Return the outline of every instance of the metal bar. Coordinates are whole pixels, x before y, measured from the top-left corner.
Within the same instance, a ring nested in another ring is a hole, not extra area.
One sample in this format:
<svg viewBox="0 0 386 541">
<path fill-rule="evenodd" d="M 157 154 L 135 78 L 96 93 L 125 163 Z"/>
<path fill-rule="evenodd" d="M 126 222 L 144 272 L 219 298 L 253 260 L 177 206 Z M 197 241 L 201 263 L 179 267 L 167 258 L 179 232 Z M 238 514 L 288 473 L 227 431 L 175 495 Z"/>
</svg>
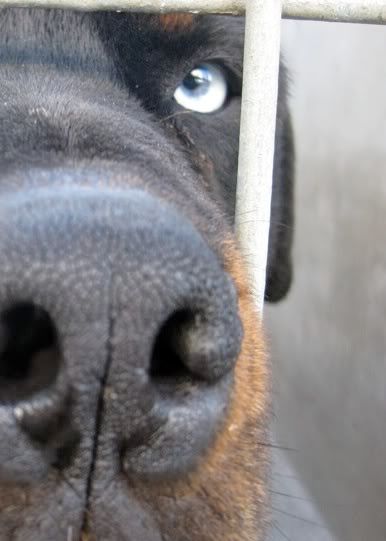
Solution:
<svg viewBox="0 0 386 541">
<path fill-rule="evenodd" d="M 281 12 L 281 0 L 246 0 L 246 18 L 244 64 L 239 163 L 236 203 L 236 230 L 243 253 L 248 265 L 254 294 L 258 308 L 262 311 L 264 297 L 270 216 L 277 100 L 280 47 Z"/>
<path fill-rule="evenodd" d="M 386 24 L 386 0 L 285 0 L 283 6 L 283 18 L 289 18 L 315 20 L 331 22 L 344 22 L 361 23 Z"/>
<path fill-rule="evenodd" d="M 127 10 L 147 12 L 167 12 L 180 11 L 196 13 L 244 14 L 246 0 L 0 0 L 0 6 L 26 6 L 68 8 L 82 10 L 117 10 L 122 11 Z M 386 0 L 283 0 L 283 8 L 282 17 L 287 18 L 306 19 L 313 20 L 386 24 Z"/>
<path fill-rule="evenodd" d="M 104 10 L 127 11 L 150 12 L 178 12 L 226 14 L 232 14 L 236 15 L 244 13 L 245 8 L 244 4 L 244 0 L 0 0 L 0 6 L 21 7 L 31 6 L 32 7 L 43 7 L 66 8 L 85 11 Z"/>
</svg>

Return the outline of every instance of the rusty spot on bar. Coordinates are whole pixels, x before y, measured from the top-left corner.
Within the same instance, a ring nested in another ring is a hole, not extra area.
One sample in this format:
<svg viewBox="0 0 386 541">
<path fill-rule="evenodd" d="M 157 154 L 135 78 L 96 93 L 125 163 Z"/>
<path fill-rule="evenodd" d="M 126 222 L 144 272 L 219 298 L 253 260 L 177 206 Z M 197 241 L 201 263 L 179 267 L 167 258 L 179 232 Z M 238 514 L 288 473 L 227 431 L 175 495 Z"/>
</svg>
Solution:
<svg viewBox="0 0 386 541">
<path fill-rule="evenodd" d="M 168 14 L 161 15 L 158 17 L 158 21 L 162 30 L 169 32 L 178 32 L 185 31 L 191 29 L 194 23 L 195 18 L 193 14 L 185 13 L 170 13 Z"/>
</svg>

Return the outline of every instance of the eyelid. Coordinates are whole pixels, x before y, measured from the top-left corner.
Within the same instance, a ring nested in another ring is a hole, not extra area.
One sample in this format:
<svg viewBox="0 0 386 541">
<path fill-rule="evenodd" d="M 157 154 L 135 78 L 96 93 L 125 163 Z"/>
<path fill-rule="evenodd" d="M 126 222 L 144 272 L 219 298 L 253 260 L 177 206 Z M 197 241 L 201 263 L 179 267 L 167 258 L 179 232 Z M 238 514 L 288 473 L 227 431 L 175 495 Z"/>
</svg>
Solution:
<svg viewBox="0 0 386 541">
<path fill-rule="evenodd" d="M 225 75 L 228 83 L 229 93 L 229 98 L 234 97 L 241 96 L 242 84 L 242 78 L 241 74 L 238 74 L 238 70 L 223 61 L 219 62 L 219 64 Z"/>
</svg>

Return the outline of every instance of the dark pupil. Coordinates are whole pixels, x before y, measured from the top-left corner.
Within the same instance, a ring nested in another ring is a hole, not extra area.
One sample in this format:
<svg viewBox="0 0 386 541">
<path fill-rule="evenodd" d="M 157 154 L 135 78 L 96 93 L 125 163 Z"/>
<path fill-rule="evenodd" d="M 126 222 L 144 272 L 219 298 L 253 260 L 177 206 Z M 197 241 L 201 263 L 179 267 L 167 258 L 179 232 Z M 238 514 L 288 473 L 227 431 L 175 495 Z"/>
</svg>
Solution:
<svg viewBox="0 0 386 541">
<path fill-rule="evenodd" d="M 184 86 L 189 90 L 193 91 L 199 87 L 203 83 L 203 79 L 192 74 L 190 74 L 185 77 L 184 82 Z"/>
</svg>

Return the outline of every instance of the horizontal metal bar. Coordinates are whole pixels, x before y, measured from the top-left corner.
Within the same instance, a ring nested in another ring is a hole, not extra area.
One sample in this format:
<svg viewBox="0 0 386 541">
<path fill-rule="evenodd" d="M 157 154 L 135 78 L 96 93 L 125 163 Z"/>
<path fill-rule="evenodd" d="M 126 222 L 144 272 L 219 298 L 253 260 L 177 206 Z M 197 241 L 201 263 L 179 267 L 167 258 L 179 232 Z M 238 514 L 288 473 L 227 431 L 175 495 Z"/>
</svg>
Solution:
<svg viewBox="0 0 386 541">
<path fill-rule="evenodd" d="M 274 148 L 278 87 L 279 58 L 280 54 L 281 0 L 247 0 L 244 60 L 244 68 L 238 177 L 236 199 L 235 225 L 240 246 L 247 264 L 251 280 L 252 290 L 258 309 L 262 312 L 264 297 L 270 221 Z"/>
<path fill-rule="evenodd" d="M 244 13 L 245 5 L 244 0 L 0 0 L 0 6 L 21 7 L 31 6 L 34 7 L 47 7 L 66 8 L 85 11 L 105 10 L 122 11 L 153 12 L 177 12 L 231 14 L 235 15 Z"/>
<path fill-rule="evenodd" d="M 150 12 L 165 12 L 182 11 L 196 13 L 244 14 L 246 0 L 0 0 L 0 6 L 27 6 L 67 8 L 81 10 L 108 10 Z M 283 0 L 282 17 L 289 18 L 328 21 L 353 22 L 386 24 L 386 0 Z"/>
<path fill-rule="evenodd" d="M 386 24 L 386 0 L 285 0 L 283 4 L 283 17 L 286 18 L 316 20 L 331 22 L 344 22 L 361 23 Z"/>
</svg>

